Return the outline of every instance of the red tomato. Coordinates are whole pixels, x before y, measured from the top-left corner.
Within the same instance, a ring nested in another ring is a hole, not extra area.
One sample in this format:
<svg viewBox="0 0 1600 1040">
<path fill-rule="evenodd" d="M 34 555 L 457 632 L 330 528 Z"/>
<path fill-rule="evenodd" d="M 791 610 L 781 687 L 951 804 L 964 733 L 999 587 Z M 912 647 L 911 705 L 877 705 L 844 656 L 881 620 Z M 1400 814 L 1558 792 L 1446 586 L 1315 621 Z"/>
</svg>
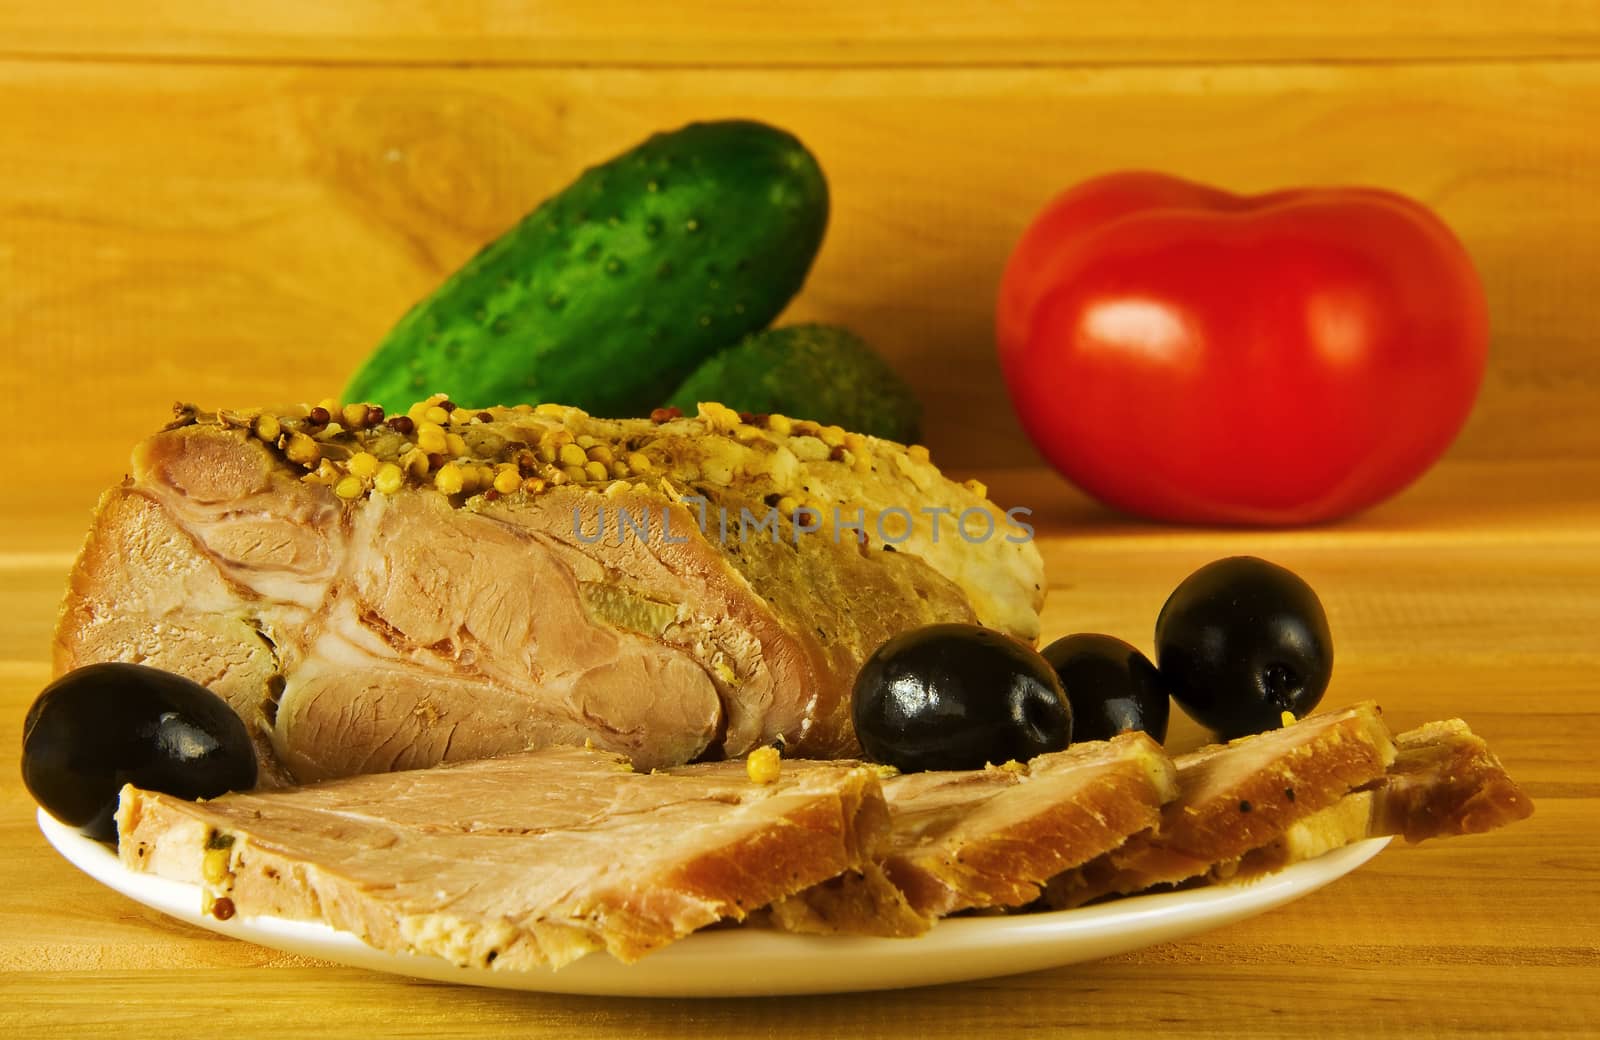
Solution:
<svg viewBox="0 0 1600 1040">
<path fill-rule="evenodd" d="M 1053 201 L 1024 234 L 1004 273 L 997 317 L 1000 358 L 1012 399 L 1028 435 L 1059 472 L 1107 504 L 1141 516 L 1193 523 L 1300 524 L 1342 517 L 1386 499 L 1420 476 L 1448 446 L 1469 414 L 1485 368 L 1489 322 L 1481 284 L 1464 248 L 1430 210 L 1403 196 L 1372 189 L 1308 189 L 1242 197 L 1156 173 L 1118 173 L 1085 182 Z"/>
</svg>

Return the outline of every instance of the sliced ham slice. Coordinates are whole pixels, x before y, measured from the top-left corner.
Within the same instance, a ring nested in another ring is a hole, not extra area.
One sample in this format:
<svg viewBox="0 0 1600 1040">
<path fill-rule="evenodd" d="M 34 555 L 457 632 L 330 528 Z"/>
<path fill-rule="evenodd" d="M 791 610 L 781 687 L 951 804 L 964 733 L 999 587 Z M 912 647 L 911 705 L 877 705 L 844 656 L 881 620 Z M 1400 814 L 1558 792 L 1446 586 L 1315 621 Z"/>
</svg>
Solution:
<svg viewBox="0 0 1600 1040">
<path fill-rule="evenodd" d="M 933 919 L 969 909 L 1022 907 L 1038 899 L 1045 881 L 1121 845 L 1130 836 L 1156 825 L 1162 805 L 1178 795 L 1174 768 L 1160 747 L 1144 733 L 1128 733 L 1105 742 L 1089 742 L 1035 758 L 1024 766 L 957 772 L 929 772 L 892 777 L 883 783 L 893 825 L 881 856 L 864 870 L 810 889 L 773 907 L 773 919 L 783 928 L 804 932 L 904 935 L 924 931 Z"/>
<path fill-rule="evenodd" d="M 1534 805 L 1509 776 L 1485 742 L 1460 719 L 1432 722 L 1396 736 L 1397 757 L 1383 778 L 1290 827 L 1278 839 L 1248 854 L 1240 865 L 1241 872 L 1263 872 L 1282 868 L 1366 838 L 1397 835 L 1412 843 L 1434 838 L 1483 833 L 1529 817 Z"/>
<path fill-rule="evenodd" d="M 1119 848 L 1049 881 L 1045 899 L 1058 908 L 1077 906 L 1108 895 L 1130 893 L 1210 875 L 1224 874 L 1248 853 L 1275 840 L 1294 824 L 1331 806 L 1353 790 L 1383 777 L 1397 752 L 1376 705 L 1366 702 L 1341 711 L 1312 716 L 1285 728 L 1210 747 L 1175 758 L 1179 796 L 1163 808 L 1158 826 L 1132 837 Z"/>
<path fill-rule="evenodd" d="M 358 935 L 374 946 L 505 968 L 556 967 L 597 949 L 629 962 L 711 923 L 750 917 L 798 932 L 913 936 L 949 913 L 1082 903 L 1099 896 L 1266 872 L 1372 835 L 1401 834 L 1412 840 L 1485 831 L 1525 818 L 1533 808 L 1480 738 L 1457 719 L 1430 724 L 1391 740 L 1373 705 L 1362 705 L 1172 760 L 1143 734 L 1131 734 L 996 769 L 883 777 L 875 766 L 787 759 L 772 785 L 751 783 L 742 763 L 707 763 L 642 774 L 617 755 L 590 749 L 556 748 L 460 765 L 337 780 L 296 789 L 227 795 L 201 804 L 125 787 L 118 819 L 121 861 L 129 868 L 202 884 L 210 912 L 320 920 Z"/>
<path fill-rule="evenodd" d="M 453 766 L 350 778 L 296 789 L 227 795 L 201 804 L 130 787 L 123 789 L 118 816 L 120 860 L 128 868 L 205 886 L 207 905 L 217 917 L 265 915 L 326 922 L 380 949 L 438 956 L 458 964 L 514 969 L 557 967 L 600 949 L 629 962 L 714 922 L 738 919 L 775 900 L 867 863 L 887 828 L 887 812 L 874 769 L 844 763 L 787 763 L 774 784 L 753 784 L 741 762 L 706 764 L 668 773 L 637 773 L 618 755 L 589 749 L 556 748 Z"/>
</svg>

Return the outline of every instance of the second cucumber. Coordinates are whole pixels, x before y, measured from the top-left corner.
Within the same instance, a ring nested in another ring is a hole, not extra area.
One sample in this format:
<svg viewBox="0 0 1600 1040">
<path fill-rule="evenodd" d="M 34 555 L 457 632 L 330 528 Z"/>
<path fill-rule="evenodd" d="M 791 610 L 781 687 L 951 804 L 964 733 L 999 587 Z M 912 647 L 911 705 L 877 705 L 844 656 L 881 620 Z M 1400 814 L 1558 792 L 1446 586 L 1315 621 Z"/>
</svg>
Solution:
<svg viewBox="0 0 1600 1040">
<path fill-rule="evenodd" d="M 754 121 L 701 122 L 655 137 L 591 170 L 488 246 L 403 317 L 351 380 L 343 399 L 374 402 L 394 411 L 436 391 L 469 406 L 559 401 L 606 417 L 648 413 L 704 358 L 771 322 L 800 288 L 822 241 L 828 214 L 828 186 L 815 159 L 793 135 Z"/>
</svg>

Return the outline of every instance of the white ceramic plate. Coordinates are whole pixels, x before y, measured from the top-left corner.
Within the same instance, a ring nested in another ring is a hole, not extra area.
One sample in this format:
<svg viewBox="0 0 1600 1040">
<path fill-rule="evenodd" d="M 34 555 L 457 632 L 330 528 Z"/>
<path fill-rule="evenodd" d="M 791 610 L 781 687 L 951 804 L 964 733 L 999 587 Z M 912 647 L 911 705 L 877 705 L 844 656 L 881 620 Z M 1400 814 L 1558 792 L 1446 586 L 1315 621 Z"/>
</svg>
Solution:
<svg viewBox="0 0 1600 1040">
<path fill-rule="evenodd" d="M 1318 889 L 1361 866 L 1388 845 L 1388 837 L 1364 841 L 1252 881 L 1129 898 L 1071 911 L 947 919 L 916 939 L 800 936 L 760 929 L 723 929 L 699 932 L 630 966 L 593 953 L 555 972 L 461 968 L 431 957 L 380 952 L 354 935 L 320 924 L 265 917 L 237 917 L 223 923 L 200 913 L 200 887 L 123 869 L 111 848 L 80 835 L 40 810 L 37 819 L 44 836 L 66 859 L 98 881 L 132 899 L 188 923 L 260 945 L 363 968 L 447 982 L 533 991 L 616 996 L 745 996 L 830 993 L 930 985 L 1032 971 L 1100 958 L 1188 936 L 1268 911 Z"/>
</svg>

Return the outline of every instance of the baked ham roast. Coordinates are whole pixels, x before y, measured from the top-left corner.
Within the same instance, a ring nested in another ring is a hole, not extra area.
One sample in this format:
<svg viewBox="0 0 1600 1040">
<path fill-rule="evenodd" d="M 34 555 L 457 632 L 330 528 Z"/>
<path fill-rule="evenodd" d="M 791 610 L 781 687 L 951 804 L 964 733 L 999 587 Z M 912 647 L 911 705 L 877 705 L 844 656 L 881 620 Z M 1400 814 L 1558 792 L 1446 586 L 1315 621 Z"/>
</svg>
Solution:
<svg viewBox="0 0 1600 1040">
<path fill-rule="evenodd" d="M 860 754 L 849 719 L 849 692 L 862 660 L 892 635 L 927 623 L 974 620 L 1029 641 L 1037 637 L 1043 565 L 1025 530 L 987 501 L 983 487 L 944 479 L 922 450 L 778 416 L 741 416 L 719 405 L 702 405 L 699 416 L 611 421 L 552 405 L 467 411 L 437 397 L 389 420 L 369 406 L 206 413 L 190 408 L 135 449 L 130 476 L 102 496 L 62 608 L 53 648 L 56 673 L 99 661 L 132 660 L 188 676 L 225 698 L 255 735 L 263 787 L 403 769 L 587 741 L 645 769 L 734 756 L 776 740 L 792 755 L 830 759 Z"/>
</svg>

